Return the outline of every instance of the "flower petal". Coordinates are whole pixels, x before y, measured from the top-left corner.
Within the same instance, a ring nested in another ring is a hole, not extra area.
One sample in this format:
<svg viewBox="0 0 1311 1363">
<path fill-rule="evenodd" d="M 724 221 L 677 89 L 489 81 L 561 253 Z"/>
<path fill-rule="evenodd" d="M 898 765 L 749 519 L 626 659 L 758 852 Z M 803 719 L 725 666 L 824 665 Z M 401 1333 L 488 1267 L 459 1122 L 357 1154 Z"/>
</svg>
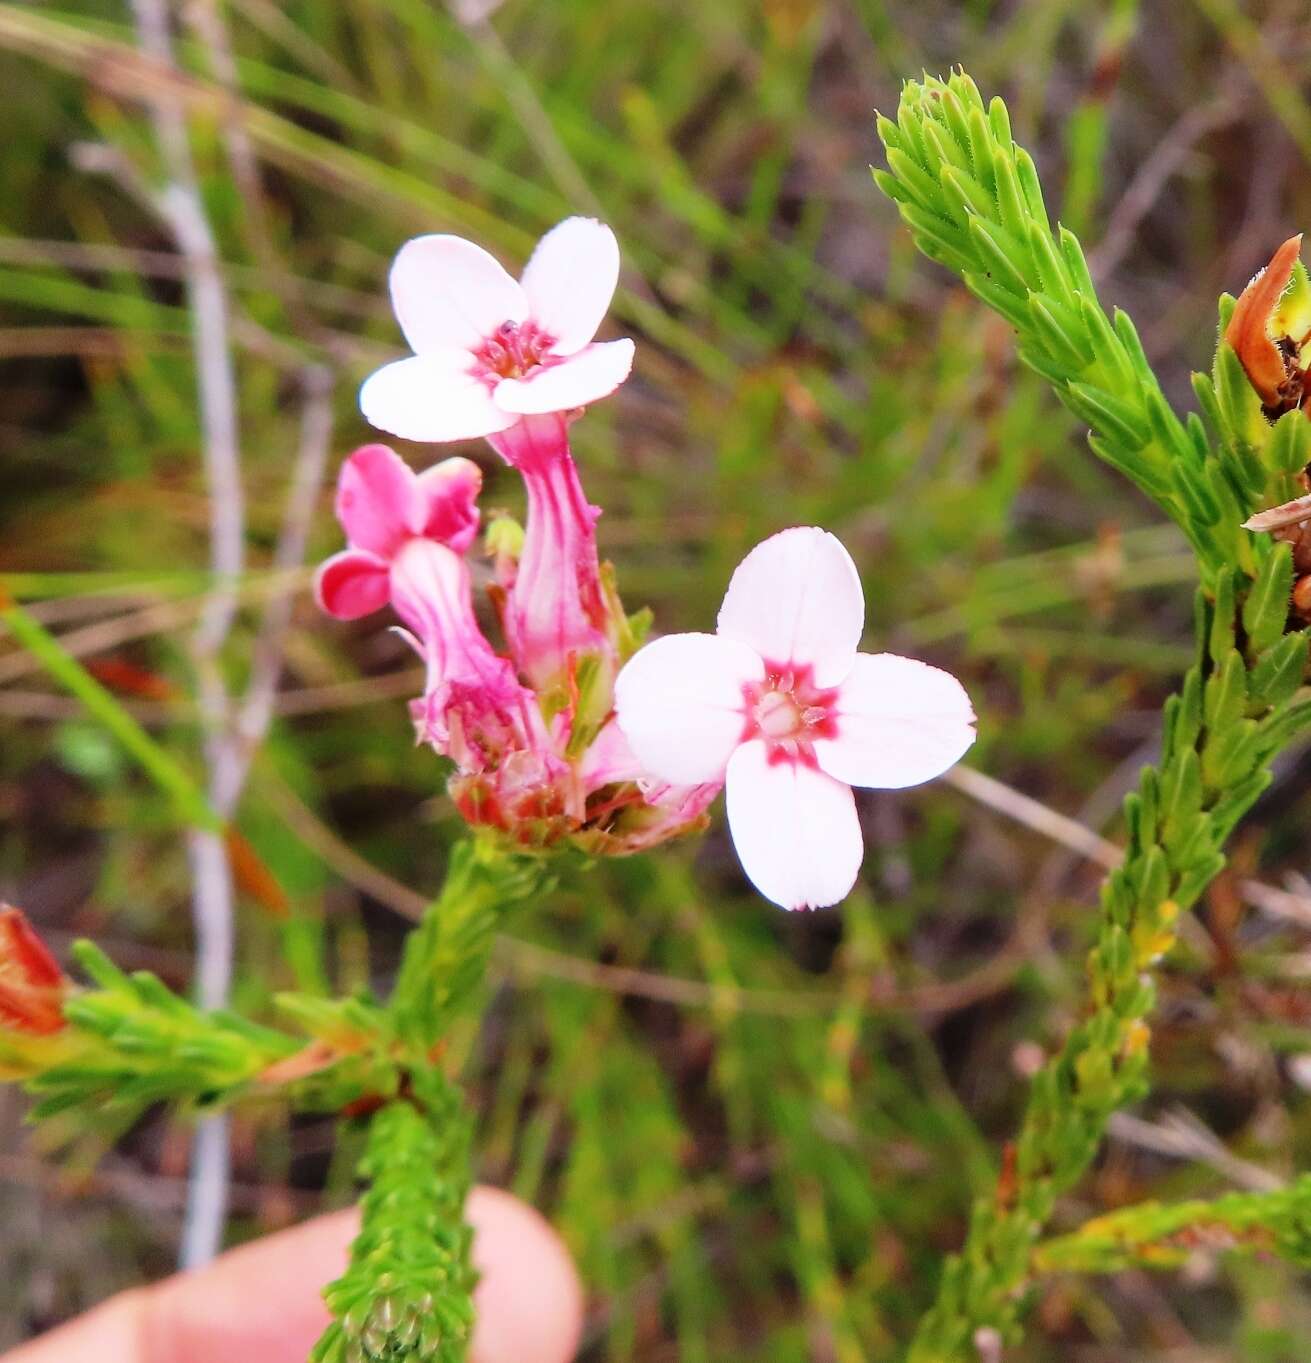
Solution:
<svg viewBox="0 0 1311 1363">
<path fill-rule="evenodd" d="M 462 457 L 453 457 L 441 461 L 419 475 L 416 480 L 419 506 L 419 517 L 415 533 L 439 540 L 460 554 L 467 550 L 477 531 L 479 520 L 477 500 L 482 484 L 482 472 L 476 464 Z"/>
<path fill-rule="evenodd" d="M 457 367 L 456 361 L 468 362 L 462 352 L 447 350 L 401 360 L 384 366 L 365 380 L 360 392 L 360 407 L 366 419 L 375 427 L 406 439 L 428 442 L 443 442 L 485 436 L 508 428 L 518 417 L 497 407 L 485 383 Z"/>
<path fill-rule="evenodd" d="M 745 873 L 762 895 L 787 909 L 820 908 L 838 903 L 851 891 L 863 858 L 863 842 L 851 788 L 807 764 L 789 760 L 771 761 L 765 743 L 754 739 L 735 750 L 727 766 L 727 812 L 731 834 Z"/>
<path fill-rule="evenodd" d="M 739 565 L 731 580 L 718 617 L 718 633 L 750 645 L 771 665 L 813 664 L 815 683 L 822 688 L 837 685 L 852 667 L 864 622 L 864 598 L 859 576 L 850 555 L 835 536 L 815 527 L 798 527 L 778 533 L 755 547 Z"/>
<path fill-rule="evenodd" d="M 389 568 L 385 560 L 373 554 L 359 550 L 346 550 L 328 559 L 320 566 L 315 579 L 315 593 L 318 603 L 323 610 L 339 619 L 350 620 L 370 614 L 386 604 L 389 597 Z"/>
<path fill-rule="evenodd" d="M 612 230 L 595 219 L 572 217 L 561 222 L 540 240 L 523 273 L 522 282 L 534 321 L 553 338 L 553 350 L 559 355 L 572 355 L 592 340 L 613 297 L 618 281 L 620 262 L 618 243 Z"/>
<path fill-rule="evenodd" d="M 763 677 L 761 660 L 747 647 L 712 635 L 695 633 L 664 636 L 639 651 L 620 672 L 614 688 L 618 723 L 640 763 L 651 775 L 675 784 L 696 784 L 721 780 L 733 749 L 740 741 L 745 730 L 743 684 Z"/>
<path fill-rule="evenodd" d="M 543 366 L 521 379 L 504 379 L 495 388 L 495 402 L 505 411 L 525 415 L 546 414 L 580 407 L 610 394 L 629 376 L 633 362 L 634 344 L 629 338 L 615 341 L 591 344 L 559 363 Z"/>
<path fill-rule="evenodd" d="M 958 761 L 975 740 L 974 714 L 968 694 L 950 673 L 915 660 L 886 653 L 876 655 L 860 654 L 839 690 L 836 707 L 837 737 L 815 741 L 815 755 L 821 768 L 836 779 L 863 787 L 900 788 L 916 785 L 940 775 Z"/>
<path fill-rule="evenodd" d="M 463 238 L 435 233 L 413 239 L 401 246 L 390 271 L 390 290 L 395 313 L 411 349 L 417 354 L 448 347 L 471 351 L 506 321 L 520 322 L 528 315 L 528 303 L 523 289 L 486 250 Z"/>
<path fill-rule="evenodd" d="M 336 514 L 352 546 L 388 558 L 411 532 L 417 504 L 415 475 L 393 450 L 383 444 L 369 444 L 354 451 L 343 464 L 339 475 L 335 506 Z"/>
</svg>

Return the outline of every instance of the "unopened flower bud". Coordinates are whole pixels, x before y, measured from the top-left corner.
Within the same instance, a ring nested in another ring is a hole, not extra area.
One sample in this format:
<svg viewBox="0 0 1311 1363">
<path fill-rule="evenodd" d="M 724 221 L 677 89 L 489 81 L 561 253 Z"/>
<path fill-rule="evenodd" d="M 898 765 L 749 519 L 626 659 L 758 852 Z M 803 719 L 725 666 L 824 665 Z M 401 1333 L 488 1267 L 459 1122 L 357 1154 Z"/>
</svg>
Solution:
<svg viewBox="0 0 1311 1363">
<path fill-rule="evenodd" d="M 62 1007 L 68 983 L 55 960 L 21 911 L 9 906 L 0 906 L 0 1027 L 38 1035 L 49 1035 L 66 1026 Z"/>
<path fill-rule="evenodd" d="M 1274 416 L 1303 405 L 1308 357 L 1303 353 L 1311 324 L 1311 289 L 1299 261 L 1301 234 L 1284 241 L 1267 266 L 1250 281 L 1237 301 L 1223 338 L 1234 350 L 1268 414 Z"/>
<path fill-rule="evenodd" d="M 1311 620 L 1311 575 L 1305 575 L 1297 578 L 1292 591 L 1292 606 L 1299 616 L 1305 620 Z"/>
<path fill-rule="evenodd" d="M 521 524 L 508 514 L 497 513 L 488 521 L 484 537 L 486 551 L 493 561 L 493 570 L 496 581 L 507 588 L 513 584 L 519 561 L 522 555 L 525 533 Z"/>
</svg>

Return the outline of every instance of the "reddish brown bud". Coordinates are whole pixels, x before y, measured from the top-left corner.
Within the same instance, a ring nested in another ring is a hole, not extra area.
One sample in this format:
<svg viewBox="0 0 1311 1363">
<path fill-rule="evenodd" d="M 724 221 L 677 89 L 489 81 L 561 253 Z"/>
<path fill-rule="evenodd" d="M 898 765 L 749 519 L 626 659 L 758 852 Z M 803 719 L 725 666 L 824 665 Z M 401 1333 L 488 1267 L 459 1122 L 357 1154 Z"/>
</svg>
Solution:
<svg viewBox="0 0 1311 1363">
<path fill-rule="evenodd" d="M 1295 610 L 1303 619 L 1311 620 L 1311 576 L 1303 576 L 1297 579 L 1292 592 L 1292 603 Z"/>
<path fill-rule="evenodd" d="M 63 1003 L 67 983 L 57 963 L 20 910 L 9 906 L 0 906 L 0 1026 L 35 1034 L 48 1034 L 58 1031 L 64 1026 Z"/>
<path fill-rule="evenodd" d="M 1238 299 L 1223 338 L 1235 351 L 1250 381 L 1267 408 L 1282 409 L 1296 405 L 1300 392 L 1301 374 L 1278 341 L 1290 339 L 1272 334 L 1275 311 L 1289 283 L 1300 252 L 1301 234 L 1281 244 L 1267 266 L 1253 277 Z"/>
</svg>

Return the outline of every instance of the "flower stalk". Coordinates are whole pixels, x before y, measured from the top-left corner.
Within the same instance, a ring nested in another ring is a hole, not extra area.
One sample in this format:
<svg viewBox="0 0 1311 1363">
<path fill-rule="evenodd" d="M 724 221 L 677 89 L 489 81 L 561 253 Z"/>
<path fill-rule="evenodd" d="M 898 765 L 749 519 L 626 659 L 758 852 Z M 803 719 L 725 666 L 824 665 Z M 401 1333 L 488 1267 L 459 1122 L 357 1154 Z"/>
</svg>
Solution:
<svg viewBox="0 0 1311 1363">
<path fill-rule="evenodd" d="M 1202 413 L 1181 421 L 1168 406 L 1126 313 L 1108 318 L 1098 302 L 1074 234 L 1050 228 L 1032 158 L 1012 141 L 1005 106 L 996 98 L 986 107 L 967 75 L 906 85 L 895 123 L 879 118 L 889 170 L 874 172 L 926 254 L 958 272 L 968 288 L 1015 326 L 1020 359 L 1047 379 L 1062 402 L 1089 425 L 1093 452 L 1125 473 L 1183 528 L 1197 554 L 1202 585 L 1196 604 L 1196 661 L 1165 708 L 1161 766 L 1145 768 L 1124 809 L 1128 841 L 1123 862 L 1103 883 L 1097 937 L 1088 961 L 1087 1013 L 1036 1077 L 1018 1137 L 997 1191 L 974 1207 L 964 1247 L 944 1267 L 935 1301 L 909 1349 L 911 1363 L 966 1363 L 981 1337 L 1018 1339 L 1035 1244 L 1062 1194 L 1073 1188 L 1094 1158 L 1112 1112 L 1145 1093 L 1155 966 L 1174 944 L 1180 919 L 1224 865 L 1224 840 L 1269 783 L 1272 758 L 1311 724 L 1311 703 L 1298 696 L 1307 667 L 1307 640 L 1290 608 L 1294 582 L 1292 546 L 1254 535 L 1242 522 L 1263 503 L 1283 500 L 1290 475 L 1308 461 L 1307 423 L 1300 411 L 1268 412 L 1270 393 L 1254 385 L 1231 341 L 1251 347 L 1252 317 L 1230 329 L 1236 301 L 1221 299 L 1221 340 L 1211 376 L 1194 376 Z"/>
<path fill-rule="evenodd" d="M 310 1354 L 313 1363 L 464 1363 L 475 1316 L 471 1296 L 477 1277 L 470 1258 L 472 1233 L 461 1215 L 470 1186 L 471 1122 L 453 1085 L 436 1069 L 415 1071 L 410 1096 L 384 1105 L 370 1120 L 368 1146 L 359 1170 L 369 1185 L 362 1201 L 363 1229 L 353 1244 L 348 1271 L 325 1289 L 325 1298 L 335 1318 Z"/>
<path fill-rule="evenodd" d="M 1265 612 L 1245 612 L 1257 635 L 1283 626 L 1292 571 L 1285 550 L 1269 557 L 1266 590 L 1239 604 L 1233 588 L 1242 575 L 1231 569 L 1218 581 L 1217 601 L 1197 595 L 1198 660 L 1164 710 L 1163 757 L 1159 768 L 1147 767 L 1123 809 L 1129 839 L 1123 863 L 1103 882 L 1097 938 L 1087 960 L 1088 1013 L 1035 1078 L 1014 1151 L 1014 1164 L 993 1195 L 976 1203 L 964 1248 L 945 1265 L 935 1303 L 921 1324 L 909 1356 L 913 1363 L 952 1363 L 974 1359 L 972 1342 L 978 1329 L 996 1329 L 1009 1341 L 1018 1338 L 1032 1251 L 1060 1196 L 1072 1189 L 1093 1161 L 1112 1112 L 1145 1095 L 1155 989 L 1151 973 L 1176 942 L 1179 920 L 1224 866 L 1223 846 L 1231 830 L 1269 784 L 1271 758 L 1311 724 L 1311 702 L 1295 699 L 1307 661 L 1307 641 L 1301 633 L 1282 637 L 1252 661 L 1239 650 L 1245 604 L 1265 600 Z"/>
</svg>

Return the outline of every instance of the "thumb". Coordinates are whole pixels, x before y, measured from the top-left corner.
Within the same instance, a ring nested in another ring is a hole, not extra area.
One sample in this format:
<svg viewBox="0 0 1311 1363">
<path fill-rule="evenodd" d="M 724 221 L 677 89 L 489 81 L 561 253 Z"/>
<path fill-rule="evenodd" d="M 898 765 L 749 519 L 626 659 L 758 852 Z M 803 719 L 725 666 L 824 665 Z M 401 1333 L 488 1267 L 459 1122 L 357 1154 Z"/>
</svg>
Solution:
<svg viewBox="0 0 1311 1363">
<path fill-rule="evenodd" d="M 241 1355 L 268 1363 L 302 1363 L 329 1318 L 320 1296 L 322 1287 L 344 1270 L 350 1243 L 358 1229 L 358 1215 L 352 1211 L 324 1216 L 230 1252 L 205 1269 L 122 1294 L 75 1321 L 5 1355 L 0 1363 L 228 1363 Z M 471 1194 L 466 1212 L 475 1231 L 473 1257 L 482 1277 L 474 1296 L 477 1309 L 471 1363 L 569 1363 L 578 1348 L 584 1300 L 576 1272 L 559 1238 L 537 1212 L 500 1190 L 479 1187 Z"/>
</svg>

